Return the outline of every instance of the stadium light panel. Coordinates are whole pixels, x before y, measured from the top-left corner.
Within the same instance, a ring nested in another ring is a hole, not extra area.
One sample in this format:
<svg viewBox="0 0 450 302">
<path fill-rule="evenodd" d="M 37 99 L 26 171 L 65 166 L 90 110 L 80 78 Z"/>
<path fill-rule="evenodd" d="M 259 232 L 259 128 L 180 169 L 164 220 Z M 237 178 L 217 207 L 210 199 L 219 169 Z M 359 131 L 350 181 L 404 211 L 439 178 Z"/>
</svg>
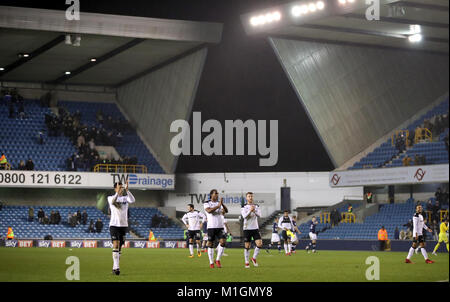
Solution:
<svg viewBox="0 0 450 302">
<path fill-rule="evenodd" d="M 420 34 L 413 34 L 415 35 L 410 35 L 408 38 L 408 40 L 412 43 L 417 43 L 421 41 L 422 39 L 422 35 Z"/>
<path fill-rule="evenodd" d="M 275 21 L 279 21 L 281 18 L 281 13 L 277 11 L 269 13 L 268 13 L 264 15 L 254 16 L 250 18 L 250 23 L 252 26 L 256 26 L 263 25 L 267 23 L 271 23 Z"/>
<path fill-rule="evenodd" d="M 322 10 L 324 9 L 325 5 L 323 1 L 318 1 L 316 4 L 317 9 Z"/>
<path fill-rule="evenodd" d="M 292 6 L 291 12 L 294 17 L 297 17 L 301 15 L 301 10 L 300 6 L 294 6 L 293 8 Z"/>
<path fill-rule="evenodd" d="M 341 4 L 345 4 L 348 2 L 345 0 L 339 0 L 337 1 Z"/>
<path fill-rule="evenodd" d="M 90 61 L 92 62 L 96 62 L 96 58 L 91 58 Z"/>
<path fill-rule="evenodd" d="M 315 12 L 317 9 L 315 3 L 310 3 L 308 6 L 309 11 L 311 12 Z"/>
<path fill-rule="evenodd" d="M 307 14 L 309 11 L 309 9 L 307 5 L 302 5 L 300 8 L 300 9 L 301 14 Z"/>
<path fill-rule="evenodd" d="M 0 71 L 3 71 L 6 70 L 2 67 L 0 67 Z"/>
<path fill-rule="evenodd" d="M 65 74 L 66 75 L 70 75 L 72 73 L 70 71 L 66 71 Z"/>
<path fill-rule="evenodd" d="M 421 26 L 419 25 L 410 25 L 410 34 L 412 35 L 421 33 Z"/>
</svg>

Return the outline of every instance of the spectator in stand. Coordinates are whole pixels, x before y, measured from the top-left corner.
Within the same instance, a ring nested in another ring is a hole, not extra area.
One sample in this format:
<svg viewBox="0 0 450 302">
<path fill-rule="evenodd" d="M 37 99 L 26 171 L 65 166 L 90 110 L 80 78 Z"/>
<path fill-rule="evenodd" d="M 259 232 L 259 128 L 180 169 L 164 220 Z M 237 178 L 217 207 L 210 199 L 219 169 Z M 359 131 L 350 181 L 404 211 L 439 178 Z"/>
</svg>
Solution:
<svg viewBox="0 0 450 302">
<path fill-rule="evenodd" d="M 420 165 L 420 158 L 418 154 L 416 153 L 414 157 L 414 165 Z"/>
<path fill-rule="evenodd" d="M 87 223 L 88 215 L 85 209 L 82 214 L 82 216 L 81 220 L 83 225 L 86 225 Z"/>
<path fill-rule="evenodd" d="M 443 203 L 444 199 L 443 201 L 443 195 L 441 187 L 438 187 L 438 188 L 435 193 L 435 196 L 436 200 L 440 202 L 441 203 Z"/>
<path fill-rule="evenodd" d="M 77 214 L 75 211 L 71 216 L 70 220 L 71 219 L 70 225 L 73 227 L 75 227 L 77 224 Z"/>
<path fill-rule="evenodd" d="M 155 228 L 159 226 L 160 222 L 160 220 L 157 214 L 154 214 L 151 220 L 151 227 Z"/>
<path fill-rule="evenodd" d="M 31 158 L 29 158 L 26 164 L 26 170 L 30 171 L 34 170 L 34 164 Z"/>
<path fill-rule="evenodd" d="M 39 131 L 37 135 L 38 143 L 42 145 L 44 144 L 44 135 L 42 131 Z"/>
<path fill-rule="evenodd" d="M 399 239 L 402 240 L 406 240 L 406 232 L 403 230 L 401 230 L 399 235 Z"/>
<path fill-rule="evenodd" d="M 442 194 L 442 201 L 440 201 L 440 204 L 447 205 L 449 204 L 449 196 L 448 189 L 445 189 L 443 193 Z"/>
<path fill-rule="evenodd" d="M 402 226 L 408 227 L 407 228 L 408 230 L 412 232 L 413 228 L 413 223 L 411 219 L 407 222 L 407 223 Z"/>
<path fill-rule="evenodd" d="M 424 128 L 428 129 L 429 131 L 433 132 L 433 125 L 429 119 L 426 119 L 424 122 Z"/>
<path fill-rule="evenodd" d="M 56 221 L 55 212 L 52 210 L 50 214 L 50 220 L 49 224 L 56 224 Z"/>
<path fill-rule="evenodd" d="M 81 224 L 81 213 L 79 209 L 76 214 L 76 220 L 77 224 Z"/>
<path fill-rule="evenodd" d="M 412 160 L 410 157 L 409 158 L 407 154 L 402 160 L 403 166 L 410 166 L 410 164 Z"/>
<path fill-rule="evenodd" d="M 432 221 L 434 220 L 438 221 L 439 220 L 440 222 L 440 216 L 439 218 L 440 214 L 441 206 L 438 200 L 437 199 L 433 207 L 432 214 L 432 218 L 431 216 Z"/>
<path fill-rule="evenodd" d="M 45 216 L 43 220 L 43 224 L 46 225 L 50 224 L 50 221 L 48 216 Z"/>
<path fill-rule="evenodd" d="M 434 207 L 430 198 L 427 203 L 426 210 L 432 212 Z"/>
<path fill-rule="evenodd" d="M 40 210 L 39 210 L 37 215 L 39 223 L 42 223 L 45 216 L 45 213 L 41 207 Z"/>
<path fill-rule="evenodd" d="M 402 133 L 401 135 L 397 136 L 395 145 L 397 150 L 400 152 L 402 152 L 406 149 L 405 140 L 404 134 Z"/>
<path fill-rule="evenodd" d="M 399 236 L 400 236 L 398 227 L 397 226 L 394 232 L 394 238 L 395 240 L 399 240 Z"/>
<path fill-rule="evenodd" d="M 348 210 L 347 211 L 348 213 L 352 213 L 353 212 L 353 208 L 351 204 L 348 205 Z"/>
<path fill-rule="evenodd" d="M 94 226 L 94 222 L 92 218 L 90 221 L 90 223 L 88 228 L 88 232 L 90 233 L 94 233 L 95 231 Z"/>
<path fill-rule="evenodd" d="M 406 235 L 406 239 L 408 240 L 412 240 L 413 236 L 412 231 L 410 230 L 408 230 Z"/>
<path fill-rule="evenodd" d="M 10 102 L 8 107 L 9 111 L 9 113 L 8 117 L 10 118 L 14 118 L 15 113 L 15 109 L 13 104 L 14 103 Z"/>
<path fill-rule="evenodd" d="M 80 134 L 77 139 L 77 146 L 80 147 L 85 144 L 85 138 L 84 136 Z"/>
<path fill-rule="evenodd" d="M 24 119 L 26 117 L 23 103 L 22 102 L 19 106 L 18 111 L 18 116 L 20 119 Z"/>
<path fill-rule="evenodd" d="M 34 220 L 34 208 L 30 207 L 28 209 L 28 221 L 31 222 Z"/>
<path fill-rule="evenodd" d="M 59 224 L 61 220 L 61 216 L 59 212 L 60 211 L 56 211 L 55 216 L 55 224 L 56 224 L 60 225 Z"/>
<path fill-rule="evenodd" d="M 22 160 L 21 160 L 17 168 L 17 170 L 26 170 L 26 166 L 24 161 Z"/>
<path fill-rule="evenodd" d="M 100 218 L 98 218 L 95 224 L 95 226 L 97 233 L 101 233 L 103 227 L 103 223 Z"/>
<path fill-rule="evenodd" d="M 433 220 L 433 222 L 431 226 L 432 231 L 433 231 L 432 235 L 434 240 L 437 241 L 438 241 L 439 237 L 440 230 L 439 229 L 439 225 L 437 221 L 438 220 Z"/>
</svg>

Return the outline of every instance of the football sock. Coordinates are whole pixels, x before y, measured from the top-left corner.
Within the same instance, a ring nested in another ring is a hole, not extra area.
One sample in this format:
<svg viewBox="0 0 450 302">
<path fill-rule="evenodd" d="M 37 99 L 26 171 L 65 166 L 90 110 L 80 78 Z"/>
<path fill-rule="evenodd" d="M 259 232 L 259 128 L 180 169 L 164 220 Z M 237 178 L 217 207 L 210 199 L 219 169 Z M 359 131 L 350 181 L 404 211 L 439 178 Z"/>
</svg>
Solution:
<svg viewBox="0 0 450 302">
<path fill-rule="evenodd" d="M 316 244 L 312 244 L 312 248 L 314 252 L 316 249 Z"/>
<path fill-rule="evenodd" d="M 288 247 L 286 243 L 284 243 L 284 247 L 286 255 L 288 252 Z"/>
<path fill-rule="evenodd" d="M 189 244 L 189 247 L 190 255 L 193 255 L 194 248 L 193 244 Z"/>
<path fill-rule="evenodd" d="M 258 256 L 260 248 L 259 247 L 255 247 L 253 255 L 253 259 L 257 259 L 255 258 Z"/>
<path fill-rule="evenodd" d="M 117 250 L 113 250 L 112 254 L 113 260 L 113 270 L 119 269 L 119 251 Z"/>
<path fill-rule="evenodd" d="M 278 248 L 279 253 L 281 250 L 281 245 L 279 243 Z"/>
<path fill-rule="evenodd" d="M 200 251 L 200 245 L 198 242 L 196 245 L 197 253 L 201 252 Z"/>
<path fill-rule="evenodd" d="M 412 247 L 411 247 L 408 254 L 407 259 L 409 259 L 413 256 L 415 249 Z"/>
<path fill-rule="evenodd" d="M 296 245 L 292 245 L 291 250 L 294 251 L 295 251 Z"/>
<path fill-rule="evenodd" d="M 214 248 L 208 247 L 208 255 L 210 263 L 211 264 L 215 263 L 214 262 Z"/>
<path fill-rule="evenodd" d="M 288 243 L 288 253 L 291 253 L 292 245 L 291 243 Z"/>
<path fill-rule="evenodd" d="M 250 250 L 246 248 L 244 250 L 245 263 L 249 263 Z"/>
<path fill-rule="evenodd" d="M 425 260 L 428 259 L 428 256 L 425 248 L 421 248 L 421 251 L 423 256 Z"/>
<path fill-rule="evenodd" d="M 219 244 L 218 247 L 218 251 L 216 259 L 216 261 L 219 261 L 221 258 L 224 252 L 225 248 L 225 247 Z"/>
<path fill-rule="evenodd" d="M 435 247 L 433 251 L 433 253 L 435 253 L 439 247 L 440 245 L 440 243 L 438 242 Z"/>
</svg>

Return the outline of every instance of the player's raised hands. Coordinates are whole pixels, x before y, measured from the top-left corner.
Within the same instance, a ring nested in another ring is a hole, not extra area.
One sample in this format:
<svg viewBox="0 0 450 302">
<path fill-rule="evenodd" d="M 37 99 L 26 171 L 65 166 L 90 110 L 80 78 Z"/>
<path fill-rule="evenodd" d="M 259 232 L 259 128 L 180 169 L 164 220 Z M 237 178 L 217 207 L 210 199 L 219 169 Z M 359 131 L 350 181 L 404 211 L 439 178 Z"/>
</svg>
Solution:
<svg viewBox="0 0 450 302">
<path fill-rule="evenodd" d="M 128 191 L 129 183 L 127 179 L 125 189 L 128 193 Z"/>
</svg>

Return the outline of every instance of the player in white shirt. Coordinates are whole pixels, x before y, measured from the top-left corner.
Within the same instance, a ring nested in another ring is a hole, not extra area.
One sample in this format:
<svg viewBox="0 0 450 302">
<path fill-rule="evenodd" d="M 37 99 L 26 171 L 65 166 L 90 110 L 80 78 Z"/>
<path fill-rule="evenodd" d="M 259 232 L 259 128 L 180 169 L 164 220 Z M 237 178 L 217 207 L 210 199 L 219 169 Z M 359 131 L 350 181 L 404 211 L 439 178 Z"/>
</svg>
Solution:
<svg viewBox="0 0 450 302">
<path fill-rule="evenodd" d="M 120 274 L 120 267 L 119 265 L 121 253 L 121 248 L 125 241 L 125 235 L 127 231 L 128 225 L 128 203 L 135 203 L 135 198 L 128 189 L 128 180 L 124 189 L 123 185 L 119 182 L 114 184 L 114 188 L 115 194 L 107 198 L 111 214 L 110 223 L 110 232 L 113 245 L 113 250 L 112 254 L 113 258 L 113 274 L 118 275 Z"/>
<path fill-rule="evenodd" d="M 258 205 L 254 204 L 252 192 L 248 192 L 246 195 L 247 204 L 241 208 L 241 215 L 244 220 L 243 225 L 244 244 L 244 248 L 245 268 L 250 268 L 249 262 L 251 242 L 254 239 L 256 246 L 254 250 L 253 256 L 251 260 L 254 266 L 258 266 L 256 259 L 262 246 L 262 241 L 259 229 L 258 221 L 258 217 L 261 217 L 261 210 Z"/>
<path fill-rule="evenodd" d="M 294 229 L 294 225 L 293 225 L 291 217 L 289 215 L 289 211 L 285 209 L 283 216 L 279 219 L 278 223 L 278 227 L 283 230 L 282 231 L 282 236 L 284 243 L 285 255 L 287 255 L 291 256 L 291 239 L 289 235 L 288 236 L 288 232 L 291 233 Z"/>
<path fill-rule="evenodd" d="M 224 231 L 224 225 L 222 215 L 228 213 L 228 209 L 223 203 L 223 198 L 219 199 L 219 195 L 217 190 L 213 189 L 210 193 L 210 200 L 204 203 L 204 208 L 206 213 L 207 219 L 207 224 L 208 240 L 207 244 L 208 248 L 208 255 L 210 263 L 210 268 L 214 268 L 214 248 L 213 244 L 216 239 L 219 239 L 219 243 L 216 261 L 215 262 L 218 268 L 221 268 L 220 260 L 223 254 L 225 249 L 226 239 L 226 234 Z"/>
<path fill-rule="evenodd" d="M 409 251 L 408 255 L 404 263 L 414 263 L 409 260 L 413 255 L 418 242 L 421 248 L 421 251 L 426 263 L 433 263 L 435 262 L 429 259 L 425 248 L 425 244 L 423 236 L 423 229 L 424 229 L 431 233 L 433 231 L 427 227 L 424 222 L 424 219 L 422 215 L 423 210 L 421 205 L 416 205 L 416 212 L 413 217 L 413 241 L 412 246 Z"/>
<path fill-rule="evenodd" d="M 188 230 L 189 247 L 190 255 L 189 257 L 192 258 L 194 257 L 194 240 L 196 241 L 197 253 L 198 257 L 201 257 L 200 244 L 201 234 L 201 230 L 203 226 L 204 221 L 206 217 L 204 214 L 194 209 L 194 204 L 188 204 L 188 211 L 182 218 L 183 223 L 185 224 Z"/>
</svg>

